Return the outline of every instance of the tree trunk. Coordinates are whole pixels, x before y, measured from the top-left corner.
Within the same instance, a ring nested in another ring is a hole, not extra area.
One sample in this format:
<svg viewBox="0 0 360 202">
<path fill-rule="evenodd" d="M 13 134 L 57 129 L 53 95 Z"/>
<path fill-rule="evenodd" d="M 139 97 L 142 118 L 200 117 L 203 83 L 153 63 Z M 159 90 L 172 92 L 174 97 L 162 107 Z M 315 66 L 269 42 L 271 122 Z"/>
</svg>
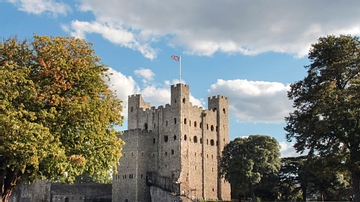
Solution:
<svg viewBox="0 0 360 202">
<path fill-rule="evenodd" d="M 6 169 L 6 171 L 4 170 L 3 169 L 0 173 L 0 182 L 1 194 L 1 198 L 0 202 L 8 202 L 9 199 L 20 177 L 18 175 L 18 170 L 12 171 L 10 169 Z"/>
<path fill-rule="evenodd" d="M 354 170 L 351 171 L 352 180 L 351 178 L 352 184 L 353 192 L 355 195 L 355 199 L 354 197 L 353 201 L 358 202 L 360 202 L 360 192 L 359 181 L 360 173 L 358 171 Z"/>
<path fill-rule="evenodd" d="M 306 201 L 307 194 L 306 189 L 307 191 L 307 187 L 303 187 L 302 185 L 301 189 L 302 191 L 302 195 L 303 201 Z"/>
<path fill-rule="evenodd" d="M 256 196 L 254 192 L 253 187 L 251 183 L 249 183 L 249 188 L 252 200 L 252 202 L 257 202 Z"/>
</svg>

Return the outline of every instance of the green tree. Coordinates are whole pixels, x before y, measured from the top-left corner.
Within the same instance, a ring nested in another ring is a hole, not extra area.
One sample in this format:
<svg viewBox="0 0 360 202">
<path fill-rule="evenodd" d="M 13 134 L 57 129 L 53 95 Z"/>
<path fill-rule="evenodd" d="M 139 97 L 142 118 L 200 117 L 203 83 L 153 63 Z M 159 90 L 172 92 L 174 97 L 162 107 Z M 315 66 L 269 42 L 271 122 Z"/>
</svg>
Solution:
<svg viewBox="0 0 360 202">
<path fill-rule="evenodd" d="M 32 42 L 10 38 L 0 44 L 0 184 L 2 200 L 6 202 L 11 194 L 14 187 L 24 181 L 31 183 L 37 179 L 44 179 L 74 183 L 75 177 L 85 173 L 90 176 L 95 175 L 102 176 L 108 173 L 111 168 L 117 165 L 120 156 L 123 143 L 114 127 L 122 124 L 123 119 L 121 115 L 122 105 L 106 83 L 108 78 L 107 68 L 94 53 L 91 44 L 79 39 L 67 37 L 34 36 Z"/>
<path fill-rule="evenodd" d="M 309 177 L 310 176 L 309 181 L 314 194 L 320 195 L 322 201 L 327 200 L 336 200 L 336 195 L 341 191 L 345 189 L 349 184 L 347 180 L 345 179 L 346 173 L 340 171 L 335 168 L 332 161 L 328 159 L 321 157 L 316 156 L 306 161 L 306 169 L 305 171 Z"/>
<path fill-rule="evenodd" d="M 278 173 L 278 183 L 277 185 L 279 193 L 280 200 L 285 201 L 292 201 L 300 199 L 304 201 L 306 201 L 306 197 L 307 196 L 302 196 L 302 193 L 306 193 L 307 192 L 302 192 L 301 172 L 305 158 L 302 156 L 298 156 L 300 157 L 290 157 L 282 158 L 281 161 L 281 167 Z"/>
<path fill-rule="evenodd" d="M 288 141 L 295 139 L 295 147 L 297 151 L 301 153 L 308 150 L 308 156 L 317 155 L 328 158 L 337 159 L 335 163 L 337 166 L 342 167 L 351 173 L 352 187 L 356 196 L 355 200 L 360 202 L 360 191 L 359 187 L 360 173 L 360 152 L 359 148 L 360 138 L 360 72 L 360 45 L 358 37 L 346 36 L 342 35 L 340 36 L 329 36 L 319 38 L 317 43 L 312 45 L 308 57 L 311 62 L 311 65 L 305 67 L 307 70 L 307 76 L 302 80 L 295 82 L 288 93 L 288 98 L 294 100 L 293 107 L 296 109 L 285 118 L 287 124 L 285 128 L 287 132 L 286 137 Z"/>
<path fill-rule="evenodd" d="M 220 174 L 228 181 L 232 184 L 232 187 L 248 187 L 254 202 L 256 198 L 254 190 L 254 186 L 260 183 L 261 179 L 277 172 L 280 168 L 280 147 L 278 143 L 275 139 L 268 136 L 258 135 L 250 135 L 249 137 L 243 138 L 238 137 L 225 146 L 220 162 Z"/>
</svg>

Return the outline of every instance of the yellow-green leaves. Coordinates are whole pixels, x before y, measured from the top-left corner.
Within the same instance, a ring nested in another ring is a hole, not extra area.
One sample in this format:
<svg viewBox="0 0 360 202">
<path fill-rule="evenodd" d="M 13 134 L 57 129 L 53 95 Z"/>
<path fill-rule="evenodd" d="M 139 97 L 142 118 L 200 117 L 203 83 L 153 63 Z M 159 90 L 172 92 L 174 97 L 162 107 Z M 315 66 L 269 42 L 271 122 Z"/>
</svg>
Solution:
<svg viewBox="0 0 360 202">
<path fill-rule="evenodd" d="M 38 178 L 70 182 L 74 181 L 76 176 L 83 174 L 100 176 L 100 173 L 105 173 L 118 163 L 123 142 L 117 137 L 118 133 L 113 126 L 122 124 L 123 119 L 121 115 L 122 107 L 121 102 L 109 88 L 103 79 L 107 74 L 107 68 L 95 54 L 92 45 L 84 40 L 67 37 L 52 37 L 35 35 L 32 41 L 22 41 L 15 38 L 10 38 L 0 45 L 0 171 L 9 179 L 14 172 L 8 171 L 16 171 L 20 179 L 26 179 L 32 181 Z"/>
</svg>

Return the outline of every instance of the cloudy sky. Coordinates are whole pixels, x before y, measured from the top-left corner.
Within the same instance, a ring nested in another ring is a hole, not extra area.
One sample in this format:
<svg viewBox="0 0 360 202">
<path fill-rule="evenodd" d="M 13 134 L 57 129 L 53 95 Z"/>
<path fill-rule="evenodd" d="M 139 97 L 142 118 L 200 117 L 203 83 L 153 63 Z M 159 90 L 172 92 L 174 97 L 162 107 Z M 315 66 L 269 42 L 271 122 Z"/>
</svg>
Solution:
<svg viewBox="0 0 360 202">
<path fill-rule="evenodd" d="M 79 0 L 75 1 L 39 0 L 0 0 L 0 23 L 2 40 L 15 36 L 21 39 L 30 38 L 34 35 L 71 36 L 82 38 L 94 43 L 96 53 L 113 73 L 111 85 L 127 106 L 127 96 L 133 94 L 142 94 L 145 100 L 157 106 L 169 103 L 171 85 L 180 82 L 180 62 L 171 59 L 171 55 L 181 56 L 181 82 L 190 85 L 192 104 L 207 108 L 207 97 L 220 94 L 230 97 L 230 138 L 255 134 L 269 135 L 276 138 L 282 146 L 282 156 L 295 155 L 290 143 L 285 141 L 284 118 L 292 109 L 292 103 L 286 96 L 290 84 L 304 78 L 307 70 L 303 67 L 310 63 L 307 57 L 308 49 L 320 36 L 345 34 L 360 35 L 360 1 L 299 0 L 295 1 L 284 0 L 262 1 L 232 0 L 221 1 L 209 0 L 184 0 L 180 1 L 168 0 L 164 1 L 156 0 L 139 1 L 117 0 Z"/>
</svg>

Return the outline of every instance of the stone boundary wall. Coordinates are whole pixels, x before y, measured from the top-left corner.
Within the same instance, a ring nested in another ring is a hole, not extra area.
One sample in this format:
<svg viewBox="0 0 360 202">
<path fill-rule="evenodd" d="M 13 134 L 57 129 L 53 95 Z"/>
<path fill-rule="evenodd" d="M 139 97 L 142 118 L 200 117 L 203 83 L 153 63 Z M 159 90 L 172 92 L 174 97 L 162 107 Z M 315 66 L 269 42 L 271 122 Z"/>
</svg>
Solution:
<svg viewBox="0 0 360 202">
<path fill-rule="evenodd" d="M 19 186 L 14 190 L 12 195 L 9 200 L 9 202 L 73 202 L 92 202 L 95 198 L 99 201 L 106 202 L 110 202 L 112 195 L 112 184 L 97 184 L 93 183 L 73 184 L 51 183 L 47 181 L 42 180 L 38 180 L 32 184 L 23 184 Z"/>
</svg>

